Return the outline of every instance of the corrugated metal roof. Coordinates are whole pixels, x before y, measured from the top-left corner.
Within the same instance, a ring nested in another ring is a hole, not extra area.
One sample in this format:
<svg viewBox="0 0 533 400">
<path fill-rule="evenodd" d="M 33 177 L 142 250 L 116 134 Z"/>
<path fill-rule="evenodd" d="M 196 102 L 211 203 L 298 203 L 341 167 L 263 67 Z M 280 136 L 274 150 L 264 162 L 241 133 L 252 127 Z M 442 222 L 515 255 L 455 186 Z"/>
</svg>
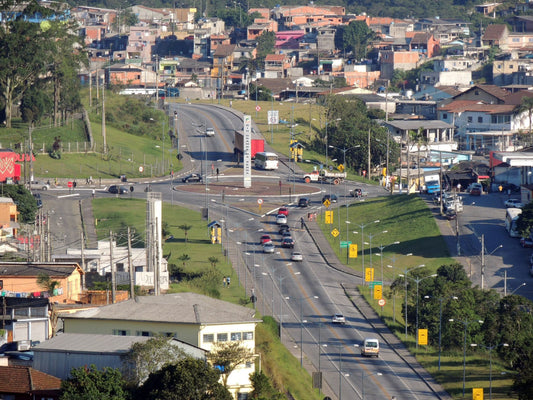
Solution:
<svg viewBox="0 0 533 400">
<path fill-rule="evenodd" d="M 43 351 L 65 351 L 88 352 L 93 353 L 97 352 L 104 353 L 123 353 L 128 351 L 134 343 L 141 342 L 145 342 L 152 338 L 141 336 L 125 336 L 111 335 L 89 334 L 62 333 L 33 347 L 32 350 L 36 352 Z"/>
</svg>

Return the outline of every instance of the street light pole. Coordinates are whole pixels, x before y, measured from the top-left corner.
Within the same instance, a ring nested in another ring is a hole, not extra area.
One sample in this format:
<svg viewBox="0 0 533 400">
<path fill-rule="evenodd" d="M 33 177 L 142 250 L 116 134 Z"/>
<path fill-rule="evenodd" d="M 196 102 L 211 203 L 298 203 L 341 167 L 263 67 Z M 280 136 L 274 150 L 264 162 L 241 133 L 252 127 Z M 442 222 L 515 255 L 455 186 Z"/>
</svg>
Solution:
<svg viewBox="0 0 533 400">
<path fill-rule="evenodd" d="M 408 298 L 408 294 L 407 287 L 408 289 L 407 280 L 407 273 L 415 269 L 420 268 L 425 266 L 426 265 L 422 264 L 418 266 L 410 269 L 405 269 L 403 275 L 404 279 L 405 293 L 405 306 L 404 310 L 405 314 L 405 340 L 407 340 L 408 334 L 408 312 L 407 308 Z M 401 273 L 400 276 L 402 276 Z"/>
<path fill-rule="evenodd" d="M 380 221 L 381 220 L 376 220 L 366 224 L 357 224 L 357 226 L 361 228 L 361 234 L 362 238 L 361 242 L 362 260 L 362 284 L 364 287 L 365 281 L 365 276 L 364 257 L 364 228 L 369 225 L 373 223 L 379 223 Z M 358 232 L 353 232 L 356 233 Z"/>
<path fill-rule="evenodd" d="M 434 274 L 421 278 L 412 278 L 416 283 L 416 298 L 417 302 L 416 309 L 416 336 L 415 340 L 416 344 L 416 349 L 418 349 L 418 342 L 419 322 L 419 283 L 424 280 L 430 278 L 436 277 L 437 275 L 438 274 Z"/>
</svg>

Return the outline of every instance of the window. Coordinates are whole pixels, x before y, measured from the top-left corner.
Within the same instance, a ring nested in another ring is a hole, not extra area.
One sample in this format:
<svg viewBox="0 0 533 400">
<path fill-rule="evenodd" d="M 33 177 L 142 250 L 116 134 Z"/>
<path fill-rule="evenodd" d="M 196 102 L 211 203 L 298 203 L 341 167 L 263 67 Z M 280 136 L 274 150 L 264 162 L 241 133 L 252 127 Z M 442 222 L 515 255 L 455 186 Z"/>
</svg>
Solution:
<svg viewBox="0 0 533 400">
<path fill-rule="evenodd" d="M 473 119 L 470 115 L 468 118 L 467 116 L 467 121 L 468 123 L 472 123 L 473 121 Z"/>
<path fill-rule="evenodd" d="M 127 336 L 128 334 L 126 330 L 120 330 L 117 329 L 113 330 L 113 332 L 114 335 L 123 336 Z"/>
<path fill-rule="evenodd" d="M 481 95 L 480 94 L 480 93 L 477 89 L 475 92 L 476 97 L 477 96 Z"/>
<path fill-rule="evenodd" d="M 253 332 L 244 332 L 243 335 L 243 339 L 246 340 L 253 340 Z"/>
<path fill-rule="evenodd" d="M 252 368 L 253 366 L 253 362 L 249 361 L 248 360 L 245 364 L 245 367 L 248 368 Z"/>
<path fill-rule="evenodd" d="M 479 116 L 477 120 L 479 122 L 477 123 L 482 123 L 483 121 L 483 117 Z"/>
<path fill-rule="evenodd" d="M 516 43 L 520 42 L 520 38 L 512 38 L 512 42 L 515 43 Z"/>
<path fill-rule="evenodd" d="M 242 340 L 242 333 L 240 332 L 232 332 L 231 335 L 231 340 L 234 341 L 238 341 Z"/>
<path fill-rule="evenodd" d="M 148 331 L 137 331 L 137 336 L 150 337 L 151 335 L 152 334 Z"/>
<path fill-rule="evenodd" d="M 443 113 L 443 114 L 442 116 L 445 121 L 446 119 L 447 121 L 448 117 L 447 113 Z"/>
<path fill-rule="evenodd" d="M 210 343 L 214 342 L 214 334 L 204 334 L 203 337 L 203 342 L 206 343 Z"/>
<path fill-rule="evenodd" d="M 217 334 L 217 341 L 220 342 L 224 342 L 228 341 L 228 334 L 226 333 L 221 333 Z"/>
</svg>

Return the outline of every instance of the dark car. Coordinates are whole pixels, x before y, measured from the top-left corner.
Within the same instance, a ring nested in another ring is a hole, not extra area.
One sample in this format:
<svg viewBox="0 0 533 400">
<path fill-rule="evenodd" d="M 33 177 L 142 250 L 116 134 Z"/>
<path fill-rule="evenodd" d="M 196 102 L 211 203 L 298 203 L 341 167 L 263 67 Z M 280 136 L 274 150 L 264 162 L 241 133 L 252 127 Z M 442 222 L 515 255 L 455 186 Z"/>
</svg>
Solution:
<svg viewBox="0 0 533 400">
<path fill-rule="evenodd" d="M 109 193 L 114 194 L 124 194 L 129 192 L 129 191 L 126 187 L 117 185 L 111 185 L 108 190 Z"/>
<path fill-rule="evenodd" d="M 200 174 L 192 173 L 182 178 L 182 182 L 186 183 L 195 182 L 202 182 L 202 177 Z"/>
<path fill-rule="evenodd" d="M 308 207 L 310 204 L 310 199 L 306 197 L 303 197 L 299 199 L 298 203 L 298 207 L 303 207 L 301 208 Z"/>
<path fill-rule="evenodd" d="M 293 248 L 294 246 L 294 240 L 290 237 L 287 237 L 283 238 L 281 245 L 284 248 Z"/>
<path fill-rule="evenodd" d="M 482 193 L 481 189 L 477 187 L 476 187 L 472 189 L 471 188 L 470 195 L 476 196 L 480 196 Z"/>
<path fill-rule="evenodd" d="M 325 195 L 324 195 L 322 199 L 322 203 L 323 203 L 327 200 L 328 200 L 332 203 L 336 203 L 338 200 L 338 198 L 336 194 L 330 194 L 332 195 L 327 194 Z"/>
<path fill-rule="evenodd" d="M 285 232 L 289 232 L 290 230 L 290 229 L 289 225 L 285 224 L 281 224 L 278 232 L 281 234 L 283 234 Z"/>
</svg>

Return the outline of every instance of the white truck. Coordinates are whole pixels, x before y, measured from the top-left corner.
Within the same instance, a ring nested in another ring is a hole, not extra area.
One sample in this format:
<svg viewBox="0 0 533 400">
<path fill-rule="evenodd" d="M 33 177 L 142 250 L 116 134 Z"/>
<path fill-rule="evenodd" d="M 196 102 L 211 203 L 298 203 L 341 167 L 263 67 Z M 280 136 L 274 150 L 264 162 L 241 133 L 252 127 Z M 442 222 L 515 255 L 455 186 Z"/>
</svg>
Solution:
<svg viewBox="0 0 533 400">
<path fill-rule="evenodd" d="M 346 177 L 346 172 L 331 172 L 324 169 L 320 169 L 322 170 L 317 170 L 304 174 L 303 178 L 305 183 L 316 182 L 330 182 L 336 185 L 342 182 Z"/>
</svg>

